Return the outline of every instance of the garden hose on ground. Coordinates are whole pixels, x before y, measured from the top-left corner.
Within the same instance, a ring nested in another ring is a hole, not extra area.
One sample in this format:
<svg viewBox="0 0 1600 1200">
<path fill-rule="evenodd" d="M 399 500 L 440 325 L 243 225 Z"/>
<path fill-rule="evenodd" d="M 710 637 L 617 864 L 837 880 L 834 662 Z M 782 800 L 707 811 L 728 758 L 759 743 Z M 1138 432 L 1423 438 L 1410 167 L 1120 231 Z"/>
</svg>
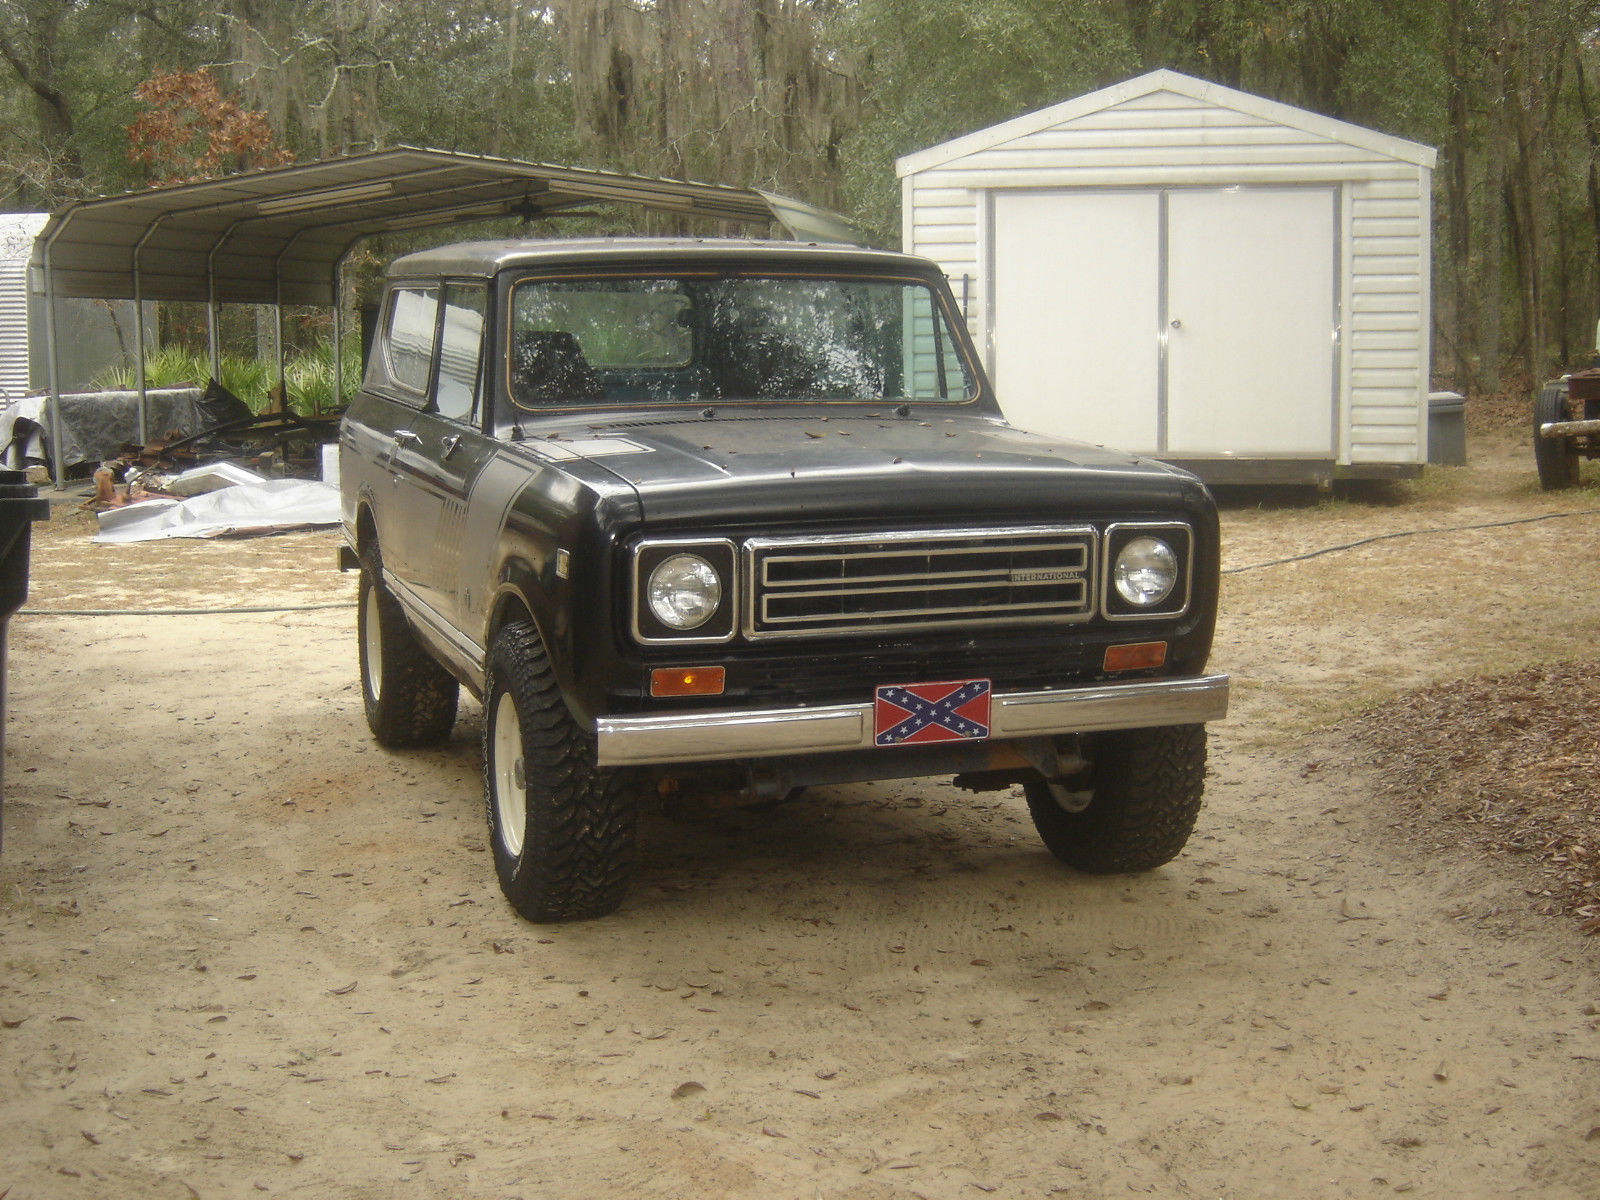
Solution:
<svg viewBox="0 0 1600 1200">
<path fill-rule="evenodd" d="M 1537 516 L 1467 525 L 1406 530 L 1376 535 L 1292 556 L 1236 567 L 1224 569 L 1221 574 L 1230 575 L 1308 560 L 1325 555 L 1350 550 L 1382 541 L 1432 534 L 1460 532 L 1506 527 L 1557 519 L 1600 514 L 1600 508 L 1544 514 Z"/>
<path fill-rule="evenodd" d="M 1600 515 L 1599 508 L 1467 525 L 1406 530 L 1376 535 L 1288 557 L 1224 569 L 1222 575 L 1230 575 L 1303 561 L 1384 541 L 1418 536 L 1499 528 L 1573 517 Z M 351 607 L 354 600 L 294 606 L 259 606 L 215 608 L 115 609 L 49 609 L 21 608 L 16 615 L 37 616 L 204 616 L 290 613 L 329 610 Z"/>
<path fill-rule="evenodd" d="M 42 616 L 208 616 L 304 612 L 354 607 L 354 599 L 340 602 L 328 602 L 295 606 L 256 606 L 213 608 L 113 609 L 48 609 L 22 608 L 17 615 Z"/>
</svg>

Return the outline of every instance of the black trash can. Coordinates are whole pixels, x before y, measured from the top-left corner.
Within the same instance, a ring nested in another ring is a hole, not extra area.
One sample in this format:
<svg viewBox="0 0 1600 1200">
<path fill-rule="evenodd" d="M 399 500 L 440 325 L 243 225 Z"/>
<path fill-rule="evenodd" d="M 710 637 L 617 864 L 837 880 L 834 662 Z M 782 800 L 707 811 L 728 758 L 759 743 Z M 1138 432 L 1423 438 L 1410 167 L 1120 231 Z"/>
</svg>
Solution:
<svg viewBox="0 0 1600 1200">
<path fill-rule="evenodd" d="M 1427 461 L 1432 465 L 1465 466 L 1467 461 L 1464 416 L 1465 399 L 1459 394 L 1452 392 L 1437 392 L 1429 394 L 1428 438 Z"/>
<path fill-rule="evenodd" d="M 24 470 L 0 470 L 0 850 L 3 850 L 3 807 L 4 795 L 3 762 L 5 712 L 6 644 L 9 618 L 25 603 L 28 590 L 32 522 L 49 518 L 49 501 L 38 497 L 37 488 L 28 482 Z"/>
</svg>

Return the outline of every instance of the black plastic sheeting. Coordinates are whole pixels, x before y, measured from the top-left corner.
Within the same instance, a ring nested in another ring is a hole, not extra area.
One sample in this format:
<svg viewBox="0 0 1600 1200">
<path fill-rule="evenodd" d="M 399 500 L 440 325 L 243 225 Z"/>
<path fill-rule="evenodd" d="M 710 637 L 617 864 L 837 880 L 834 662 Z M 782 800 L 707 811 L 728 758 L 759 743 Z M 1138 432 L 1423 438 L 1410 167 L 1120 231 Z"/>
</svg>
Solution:
<svg viewBox="0 0 1600 1200">
<path fill-rule="evenodd" d="M 63 476 L 79 474 L 117 456 L 126 443 L 140 444 L 138 392 L 134 391 L 107 391 L 64 395 L 60 399 Z M 227 423 L 251 417 L 250 411 L 241 401 L 213 382 L 204 392 L 198 387 L 151 390 L 146 395 L 146 432 L 150 440 L 169 440 L 169 433 L 188 438 Z M 52 467 L 57 456 L 48 445 L 50 422 L 47 399 L 36 417 L 16 415 L 8 438 L 30 456 L 29 446 L 43 444 L 43 464 Z"/>
</svg>

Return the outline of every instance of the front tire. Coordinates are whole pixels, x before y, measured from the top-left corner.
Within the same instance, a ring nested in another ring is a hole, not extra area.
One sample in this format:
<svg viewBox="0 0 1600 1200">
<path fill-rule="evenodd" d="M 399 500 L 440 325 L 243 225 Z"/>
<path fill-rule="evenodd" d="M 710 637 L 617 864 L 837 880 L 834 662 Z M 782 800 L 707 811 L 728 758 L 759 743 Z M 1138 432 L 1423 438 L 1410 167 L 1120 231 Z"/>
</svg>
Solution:
<svg viewBox="0 0 1600 1200">
<path fill-rule="evenodd" d="M 380 744 L 396 748 L 437 744 L 447 738 L 456 720 L 459 695 L 459 682 L 427 653 L 410 629 L 399 603 L 383 584 L 379 552 L 375 544 L 362 553 L 358 599 L 358 629 L 359 663 L 365 713 L 370 730 Z"/>
<path fill-rule="evenodd" d="M 598 917 L 616 909 L 625 895 L 634 864 L 638 793 L 630 775 L 596 766 L 594 739 L 581 729 L 568 711 L 537 631 L 525 623 L 505 626 L 491 643 L 483 725 L 485 798 L 493 858 L 503 893 L 522 916 L 537 923 Z"/>
<path fill-rule="evenodd" d="M 1567 390 L 1564 384 L 1557 382 L 1545 385 L 1536 398 L 1534 406 L 1533 431 L 1535 460 L 1542 489 L 1548 491 L 1569 489 L 1577 484 L 1579 473 L 1579 456 L 1569 439 L 1546 439 L 1540 435 L 1540 428 L 1544 423 L 1568 421 Z"/>
<path fill-rule="evenodd" d="M 1201 806 L 1206 758 L 1206 730 L 1202 724 L 1109 732 L 1094 736 L 1091 746 L 1092 762 L 1086 778 L 1068 785 L 1073 789 L 1067 796 L 1075 805 L 1087 798 L 1087 805 L 1074 812 L 1063 806 L 1043 777 L 1024 784 L 1029 812 L 1044 844 L 1056 858 L 1076 869 L 1099 875 L 1145 871 L 1169 862 L 1182 851 L 1193 829 Z"/>
</svg>

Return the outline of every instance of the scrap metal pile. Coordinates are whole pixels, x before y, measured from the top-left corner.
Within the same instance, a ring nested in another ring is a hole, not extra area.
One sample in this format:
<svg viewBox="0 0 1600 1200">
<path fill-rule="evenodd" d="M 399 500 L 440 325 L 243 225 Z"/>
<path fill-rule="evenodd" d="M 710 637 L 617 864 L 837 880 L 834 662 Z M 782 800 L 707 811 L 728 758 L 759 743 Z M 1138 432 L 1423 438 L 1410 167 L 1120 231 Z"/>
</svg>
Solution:
<svg viewBox="0 0 1600 1200">
<path fill-rule="evenodd" d="M 324 463 L 323 447 L 337 441 L 337 417 L 306 418 L 284 410 L 254 414 L 246 404 L 213 379 L 196 405 L 202 428 L 192 433 L 174 429 L 143 444 L 126 442 L 94 472 L 95 492 L 84 506 L 98 509 L 120 506 L 150 495 L 172 495 L 170 480 L 199 466 L 216 463 L 236 464 L 264 478 L 319 479 Z"/>
<path fill-rule="evenodd" d="M 214 380 L 198 403 L 207 420 L 204 428 L 190 435 L 176 430 L 142 445 L 125 443 L 118 457 L 105 461 L 93 474 L 95 490 L 82 506 L 100 512 L 98 543 L 262 533 L 338 523 L 337 483 L 323 481 L 336 471 L 337 418 L 308 418 L 276 410 L 258 415 Z"/>
</svg>

